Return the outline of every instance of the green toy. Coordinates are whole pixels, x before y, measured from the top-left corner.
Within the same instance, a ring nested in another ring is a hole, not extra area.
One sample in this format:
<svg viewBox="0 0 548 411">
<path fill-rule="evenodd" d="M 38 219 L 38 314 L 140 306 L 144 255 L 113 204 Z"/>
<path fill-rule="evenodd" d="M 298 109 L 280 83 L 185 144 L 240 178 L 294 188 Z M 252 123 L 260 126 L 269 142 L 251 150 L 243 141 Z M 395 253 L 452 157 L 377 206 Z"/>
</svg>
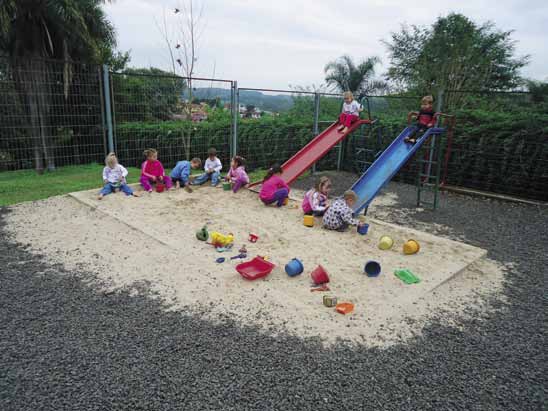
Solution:
<svg viewBox="0 0 548 411">
<path fill-rule="evenodd" d="M 201 241 L 207 241 L 209 237 L 209 234 L 207 230 L 207 226 L 205 224 L 201 229 L 196 232 L 196 238 Z"/>
<path fill-rule="evenodd" d="M 396 270 L 394 271 L 394 275 L 400 279 L 402 281 L 407 284 L 412 284 L 421 282 L 420 281 L 420 279 L 413 273 L 408 269 L 399 269 L 401 270 Z"/>
</svg>

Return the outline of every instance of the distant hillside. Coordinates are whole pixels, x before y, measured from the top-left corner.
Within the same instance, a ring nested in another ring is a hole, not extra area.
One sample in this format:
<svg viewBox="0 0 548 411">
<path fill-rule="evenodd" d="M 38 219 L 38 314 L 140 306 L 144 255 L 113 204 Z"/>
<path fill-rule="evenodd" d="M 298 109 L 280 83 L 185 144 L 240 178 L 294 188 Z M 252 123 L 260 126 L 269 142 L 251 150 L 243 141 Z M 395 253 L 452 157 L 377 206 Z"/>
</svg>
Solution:
<svg viewBox="0 0 548 411">
<path fill-rule="evenodd" d="M 293 105 L 293 100 L 290 95 L 267 95 L 257 91 L 248 91 L 242 90 L 239 94 L 239 103 L 245 105 L 252 105 L 266 111 L 279 112 L 283 112 L 289 110 Z M 195 88 L 193 92 L 195 98 L 204 99 L 209 99 L 220 98 L 223 103 L 230 103 L 230 90 L 221 88 Z"/>
</svg>

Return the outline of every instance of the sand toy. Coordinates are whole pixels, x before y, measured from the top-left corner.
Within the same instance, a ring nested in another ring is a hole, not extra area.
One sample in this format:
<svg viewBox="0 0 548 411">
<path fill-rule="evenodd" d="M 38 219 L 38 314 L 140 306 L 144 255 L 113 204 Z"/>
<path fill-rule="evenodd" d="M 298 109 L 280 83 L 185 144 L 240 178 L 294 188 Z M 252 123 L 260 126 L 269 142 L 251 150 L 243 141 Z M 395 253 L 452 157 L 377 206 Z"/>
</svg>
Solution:
<svg viewBox="0 0 548 411">
<path fill-rule="evenodd" d="M 204 225 L 201 229 L 196 232 L 196 238 L 201 241 L 207 241 L 209 237 L 207 226 Z"/>
<path fill-rule="evenodd" d="M 254 280 L 265 277 L 270 274 L 273 269 L 275 265 L 269 262 L 258 256 L 253 259 L 247 262 L 242 263 L 237 265 L 236 269 L 241 276 L 246 279 L 250 280 Z"/>
<path fill-rule="evenodd" d="M 211 243 L 216 247 L 226 247 L 233 243 L 234 239 L 234 238 L 233 234 L 224 235 L 220 233 L 216 232 L 212 232 L 211 235 Z"/>
<path fill-rule="evenodd" d="M 313 215 L 304 215 L 303 220 L 303 224 L 308 227 L 313 227 L 315 223 L 315 220 Z"/>
<path fill-rule="evenodd" d="M 366 262 L 364 269 L 364 271 L 368 277 L 377 277 L 381 272 L 381 265 L 376 261 L 371 260 Z"/>
<path fill-rule="evenodd" d="M 354 305 L 352 303 L 346 302 L 341 302 L 343 303 L 338 303 L 335 308 L 337 312 L 341 313 L 342 314 L 347 314 L 351 313 L 354 309 Z"/>
<path fill-rule="evenodd" d="M 403 245 L 403 250 L 404 254 L 408 255 L 415 254 L 420 251 L 420 246 L 418 242 L 416 240 L 410 239 Z"/>
<path fill-rule="evenodd" d="M 399 269 L 401 270 L 396 270 L 394 271 L 394 275 L 400 279 L 402 281 L 407 284 L 412 284 L 421 282 L 420 281 L 420 279 L 413 273 L 408 269 Z"/>
<path fill-rule="evenodd" d="M 320 265 L 318 265 L 318 267 L 314 269 L 311 273 L 311 277 L 315 285 L 319 285 L 324 284 L 330 282 L 329 277 L 325 269 Z"/>
<path fill-rule="evenodd" d="M 285 265 L 285 270 L 288 275 L 288 276 L 293 277 L 298 275 L 302 273 L 304 269 L 304 267 L 302 263 L 299 259 L 295 258 L 292 259 L 292 260 Z"/>
<path fill-rule="evenodd" d="M 379 248 L 383 250 L 388 250 L 392 247 L 394 243 L 391 237 L 387 236 L 382 236 L 379 241 Z"/>
</svg>

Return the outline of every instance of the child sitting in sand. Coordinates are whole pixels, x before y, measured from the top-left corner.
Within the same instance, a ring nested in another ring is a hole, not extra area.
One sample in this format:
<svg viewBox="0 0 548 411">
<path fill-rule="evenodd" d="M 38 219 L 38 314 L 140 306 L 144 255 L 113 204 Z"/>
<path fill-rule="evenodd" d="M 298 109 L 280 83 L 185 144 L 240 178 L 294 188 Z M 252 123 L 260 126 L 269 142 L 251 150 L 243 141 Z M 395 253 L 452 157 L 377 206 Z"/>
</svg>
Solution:
<svg viewBox="0 0 548 411">
<path fill-rule="evenodd" d="M 154 149 L 148 149 L 143 152 L 146 158 L 141 167 L 142 170 L 140 182 L 144 190 L 148 192 L 152 192 L 152 184 L 163 183 L 169 191 L 172 187 L 172 181 L 170 177 L 166 175 L 162 163 L 158 159 L 158 152 Z"/>
<path fill-rule="evenodd" d="M 359 113 L 362 109 L 361 105 L 355 100 L 354 100 L 352 92 L 348 91 L 343 94 L 344 102 L 342 108 L 342 112 L 339 117 L 339 121 L 340 125 L 337 129 L 339 132 L 346 133 L 351 125 L 355 122 L 359 120 Z"/>
<path fill-rule="evenodd" d="M 433 127 L 435 122 L 435 114 L 433 110 L 433 96 L 424 96 L 421 100 L 421 108 L 419 112 L 414 112 L 417 117 L 416 129 L 410 133 L 410 135 L 404 139 L 404 141 L 413 144 L 415 144 L 417 140 L 417 133 L 421 132 L 421 134 L 429 128 Z"/>
<path fill-rule="evenodd" d="M 327 229 L 341 231 L 343 231 L 347 229 L 349 225 L 360 226 L 363 224 L 358 220 L 353 218 L 353 212 L 352 207 L 358 199 L 354 191 L 348 189 L 341 198 L 336 199 L 330 207 L 326 211 L 323 218 L 323 226 Z"/>
<path fill-rule="evenodd" d="M 205 173 L 195 178 L 192 183 L 194 185 L 200 185 L 205 183 L 206 181 L 211 180 L 211 186 L 217 186 L 222 168 L 222 163 L 216 155 L 217 153 L 215 148 L 210 148 L 208 151 L 208 158 L 206 159 L 204 167 Z"/>
<path fill-rule="evenodd" d="M 306 215 L 323 216 L 328 207 L 328 195 L 331 188 L 331 182 L 329 178 L 324 175 L 317 180 L 315 187 L 306 192 L 302 204 L 303 211 Z"/>
<path fill-rule="evenodd" d="M 282 169 L 280 165 L 274 164 L 268 171 L 263 181 L 259 196 L 266 206 L 275 202 L 278 207 L 280 207 L 286 203 L 290 191 L 289 187 L 280 176 L 282 173 Z"/>
<path fill-rule="evenodd" d="M 235 194 L 241 187 L 249 184 L 249 178 L 245 170 L 245 159 L 240 156 L 235 156 L 232 160 L 230 169 L 225 179 L 227 181 L 232 183 L 232 189 Z"/>
<path fill-rule="evenodd" d="M 98 200 L 102 200 L 104 196 L 112 193 L 119 189 L 128 196 L 133 196 L 138 197 L 139 195 L 132 190 L 127 184 L 126 178 L 128 173 L 127 169 L 117 162 L 118 160 L 114 152 L 110 152 L 105 159 L 105 166 L 103 170 L 103 179 L 104 185 L 98 196 Z"/>
<path fill-rule="evenodd" d="M 179 189 L 182 185 L 188 193 L 193 191 L 190 187 L 190 177 L 191 169 L 196 169 L 200 168 L 201 164 L 201 160 L 196 157 L 191 160 L 190 162 L 185 160 L 177 162 L 176 166 L 172 170 L 170 174 L 171 179 L 175 184 L 175 188 Z"/>
</svg>

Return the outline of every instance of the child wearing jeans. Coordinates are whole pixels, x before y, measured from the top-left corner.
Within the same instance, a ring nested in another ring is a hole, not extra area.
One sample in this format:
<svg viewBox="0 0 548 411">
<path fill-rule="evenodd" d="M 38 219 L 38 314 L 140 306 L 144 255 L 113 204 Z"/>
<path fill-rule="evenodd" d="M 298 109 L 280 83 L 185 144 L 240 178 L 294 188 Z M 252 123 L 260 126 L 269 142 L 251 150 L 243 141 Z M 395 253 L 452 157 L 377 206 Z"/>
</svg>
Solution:
<svg viewBox="0 0 548 411">
<path fill-rule="evenodd" d="M 343 94 L 344 102 L 342 108 L 342 113 L 340 114 L 339 121 L 340 125 L 337 129 L 339 132 L 346 133 L 351 125 L 355 122 L 359 120 L 359 113 L 362 109 L 361 105 L 355 100 L 354 100 L 352 92 L 348 91 Z"/>
<path fill-rule="evenodd" d="M 331 182 L 329 178 L 324 175 L 317 180 L 315 187 L 306 192 L 302 204 L 303 211 L 306 215 L 323 216 L 329 206 L 327 202 L 329 192 L 331 189 Z"/>
<path fill-rule="evenodd" d="M 105 166 L 103 170 L 103 179 L 104 185 L 98 196 L 98 200 L 102 200 L 103 197 L 114 192 L 118 189 L 128 196 L 134 196 L 138 197 L 139 195 L 132 190 L 127 184 L 126 178 L 128 174 L 128 170 L 119 163 L 114 152 L 109 153 L 105 159 Z"/>
<path fill-rule="evenodd" d="M 415 144 L 417 140 L 417 133 L 421 133 L 421 134 L 429 128 L 433 127 L 435 122 L 435 114 L 433 110 L 433 96 L 424 96 L 421 100 L 421 107 L 419 112 L 415 112 L 417 118 L 416 129 L 410 133 L 410 135 L 404 139 L 404 141 L 413 144 Z"/>
<path fill-rule="evenodd" d="M 175 184 L 175 188 L 179 189 L 182 185 L 188 193 L 193 191 L 190 187 L 190 177 L 191 169 L 196 169 L 200 168 L 201 164 L 201 160 L 195 156 L 190 162 L 185 160 L 177 162 L 176 166 L 171 170 L 170 176 L 172 180 Z"/>
<path fill-rule="evenodd" d="M 245 159 L 240 156 L 235 156 L 232 160 L 230 169 L 225 179 L 227 181 L 232 182 L 232 189 L 235 194 L 241 187 L 249 184 L 249 178 L 245 170 Z"/>
<path fill-rule="evenodd" d="M 354 191 L 349 190 L 344 193 L 343 197 L 336 199 L 332 205 L 327 210 L 323 218 L 323 226 L 327 229 L 341 231 L 345 231 L 349 225 L 360 226 L 363 224 L 358 220 L 353 218 L 353 212 L 352 207 L 358 199 Z"/>
<path fill-rule="evenodd" d="M 152 184 L 157 183 L 165 183 L 166 187 L 169 191 L 172 187 L 172 181 L 170 177 L 166 175 L 162 163 L 158 159 L 158 152 L 154 149 L 148 149 L 143 152 L 146 158 L 141 167 L 142 172 L 141 174 L 140 183 L 145 191 L 152 192 Z"/>
<path fill-rule="evenodd" d="M 274 164 L 268 171 L 263 181 L 259 196 L 266 206 L 275 202 L 278 207 L 281 207 L 285 202 L 288 197 L 290 189 L 283 179 L 281 179 L 282 169 L 280 165 Z"/>
<path fill-rule="evenodd" d="M 200 185 L 205 183 L 206 181 L 211 180 L 211 186 L 217 186 L 222 168 L 222 163 L 216 155 L 217 153 L 215 148 L 210 148 L 208 151 L 208 157 L 205 162 L 204 169 L 205 173 L 199 176 L 193 180 L 192 185 Z"/>
</svg>

